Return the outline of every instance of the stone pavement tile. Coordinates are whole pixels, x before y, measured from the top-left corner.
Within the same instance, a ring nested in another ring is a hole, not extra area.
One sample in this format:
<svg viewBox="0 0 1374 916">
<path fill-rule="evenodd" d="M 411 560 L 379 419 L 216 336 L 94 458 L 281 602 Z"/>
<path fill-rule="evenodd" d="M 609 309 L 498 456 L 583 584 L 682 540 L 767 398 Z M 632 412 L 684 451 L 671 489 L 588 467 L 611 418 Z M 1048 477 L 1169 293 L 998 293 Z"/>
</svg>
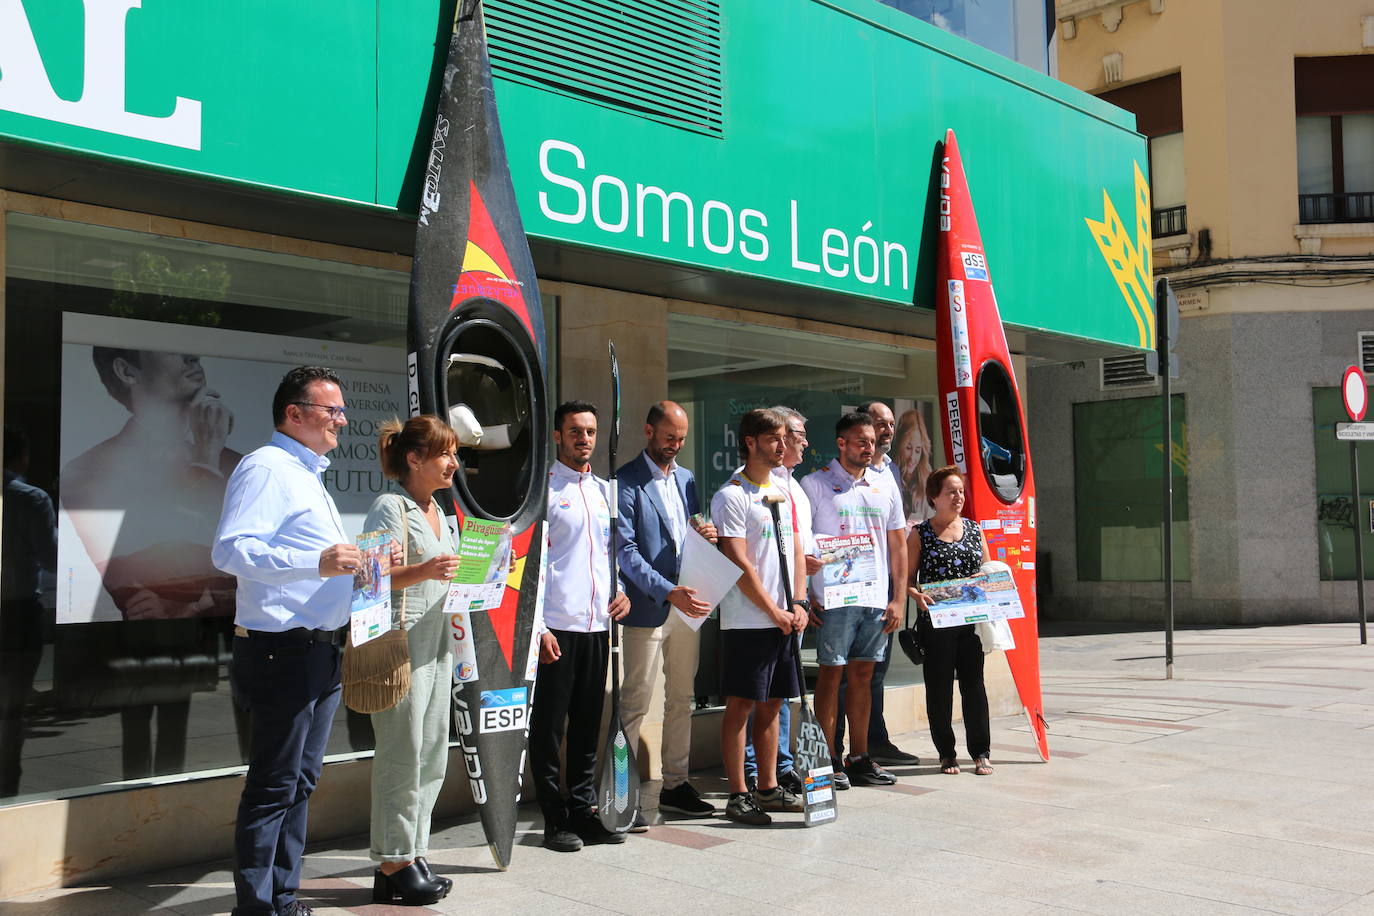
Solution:
<svg viewBox="0 0 1374 916">
<path fill-rule="evenodd" d="M 1289 841 L 1257 839 L 1249 836 L 1217 837 L 1210 841 L 1192 841 L 1174 846 L 1159 854 L 1164 858 L 1240 874 L 1280 876 L 1286 881 L 1360 895 L 1374 893 L 1374 854 L 1350 852 L 1312 846 Z"/>
<path fill-rule="evenodd" d="M 1266 910 L 1298 914 L 1323 914 L 1353 899 L 1355 895 L 1271 877 L 1239 874 L 1201 866 L 1155 859 L 1144 859 L 1128 862 L 1114 871 L 1113 879 L 1154 889 L 1225 901 Z"/>
<path fill-rule="evenodd" d="M 1374 916 L 1374 895 L 1367 895 L 1350 902 L 1330 912 L 1329 916 Z"/>
<path fill-rule="evenodd" d="M 976 913 L 985 916 L 1056 913 L 1062 910 L 1021 898 L 949 885 L 911 875 L 905 863 L 893 863 L 892 870 L 885 872 L 883 881 L 834 880 L 823 890 L 789 895 L 777 901 L 780 907 L 807 913 L 824 914 L 866 912 L 926 913 L 931 912 Z"/>
<path fill-rule="evenodd" d="M 139 881 L 121 881 L 118 886 L 127 893 L 146 901 L 147 908 L 190 914 L 207 914 L 228 912 L 235 903 L 235 891 L 232 873 L 227 869 L 206 874 L 202 869 L 199 875 L 184 869 L 178 869 L 172 874 L 159 873 L 150 880 L 146 877 Z"/>
<path fill-rule="evenodd" d="M 611 912 L 630 913 L 635 911 L 629 906 L 619 908 L 609 905 L 612 901 L 604 899 L 595 903 L 587 903 L 564 895 L 556 891 L 545 891 L 526 889 L 516 894 L 492 900 L 478 894 L 460 901 L 461 908 L 441 909 L 441 912 L 460 913 L 464 916 L 528 916 L 533 913 L 545 916 L 557 916 Z M 397 906 L 395 916 L 408 916 Z M 454 899 L 452 894 L 440 906 Z"/>
<path fill-rule="evenodd" d="M 766 903 L 789 891 L 818 886 L 826 881 L 805 868 L 779 863 L 766 864 L 749 857 L 734 854 L 739 843 L 715 846 L 706 851 L 690 850 L 658 843 L 640 842 L 615 864 L 622 872 L 634 876 L 632 886 L 648 886 L 658 881 L 679 884 L 686 893 L 693 894 L 698 890 L 711 890 L 758 903 Z M 779 830 L 752 827 L 751 833 L 807 831 L 798 821 L 795 828 Z M 717 867 L 703 867 L 706 862 L 714 863 Z M 828 826 L 816 830 L 834 829 Z"/>
<path fill-rule="evenodd" d="M 98 887 L 64 888 L 45 891 L 0 903 L 0 913 L 4 916 L 101 916 L 122 916 L 145 913 L 150 909 L 148 901 L 118 888 L 106 886 Z"/>
<path fill-rule="evenodd" d="M 1169 914 L 1173 916 L 1223 916 L 1256 913 L 1255 907 L 1235 904 L 1214 896 L 1198 896 L 1161 890 L 1104 879 L 1083 878 L 1051 894 L 1035 894 L 1035 899 L 1043 903 L 1061 906 L 1077 911 L 1116 916 L 1127 914 Z"/>
</svg>

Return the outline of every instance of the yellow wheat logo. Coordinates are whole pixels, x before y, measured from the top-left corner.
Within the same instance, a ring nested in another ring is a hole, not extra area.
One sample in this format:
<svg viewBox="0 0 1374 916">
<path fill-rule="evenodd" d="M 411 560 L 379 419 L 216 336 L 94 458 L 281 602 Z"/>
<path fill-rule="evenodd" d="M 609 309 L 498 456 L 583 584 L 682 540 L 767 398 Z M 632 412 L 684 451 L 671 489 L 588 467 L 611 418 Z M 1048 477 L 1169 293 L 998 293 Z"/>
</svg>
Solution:
<svg viewBox="0 0 1374 916">
<path fill-rule="evenodd" d="M 1101 221 L 1084 218 L 1100 250 L 1136 323 L 1139 334 L 1139 346 L 1146 349 L 1155 347 L 1155 321 L 1152 300 L 1152 250 L 1150 188 L 1137 162 L 1134 167 L 1135 189 L 1135 239 L 1133 243 L 1107 191 L 1103 190 L 1103 217 Z"/>
</svg>

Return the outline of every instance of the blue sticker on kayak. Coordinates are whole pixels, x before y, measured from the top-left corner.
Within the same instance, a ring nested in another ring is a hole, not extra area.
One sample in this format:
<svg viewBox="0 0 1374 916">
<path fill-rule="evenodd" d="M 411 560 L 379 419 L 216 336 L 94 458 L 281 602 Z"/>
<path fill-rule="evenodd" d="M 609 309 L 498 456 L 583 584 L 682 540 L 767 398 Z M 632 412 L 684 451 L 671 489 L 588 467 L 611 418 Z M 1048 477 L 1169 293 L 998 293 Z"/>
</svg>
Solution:
<svg viewBox="0 0 1374 916">
<path fill-rule="evenodd" d="M 982 254 L 971 252 L 961 252 L 966 279 L 988 281 L 988 276 L 985 259 Z"/>
<path fill-rule="evenodd" d="M 480 696 L 479 731 L 483 733 L 517 730 L 526 728 L 528 717 L 528 690 L 525 686 L 498 690 L 483 690 Z"/>
</svg>

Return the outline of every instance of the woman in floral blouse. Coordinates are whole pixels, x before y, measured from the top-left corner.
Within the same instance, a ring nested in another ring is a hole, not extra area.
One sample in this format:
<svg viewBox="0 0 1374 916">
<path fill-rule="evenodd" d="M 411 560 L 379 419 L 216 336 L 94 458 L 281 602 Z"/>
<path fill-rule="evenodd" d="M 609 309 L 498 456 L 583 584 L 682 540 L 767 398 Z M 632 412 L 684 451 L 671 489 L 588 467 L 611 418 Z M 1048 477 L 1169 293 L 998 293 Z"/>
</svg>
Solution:
<svg viewBox="0 0 1374 916">
<path fill-rule="evenodd" d="M 908 593 L 921 607 L 921 636 L 923 644 L 927 715 L 943 774 L 959 774 L 952 720 L 954 678 L 959 682 L 967 749 L 974 762 L 976 775 L 991 775 L 989 709 L 983 674 L 984 652 L 973 624 L 935 629 L 929 621 L 930 598 L 922 593 L 920 585 L 975 575 L 989 556 L 977 522 L 961 516 L 965 500 L 965 480 L 957 466 L 947 466 L 934 471 L 926 481 L 926 496 L 934 511 L 933 517 L 918 524 L 909 534 L 908 552 L 914 572 Z"/>
</svg>

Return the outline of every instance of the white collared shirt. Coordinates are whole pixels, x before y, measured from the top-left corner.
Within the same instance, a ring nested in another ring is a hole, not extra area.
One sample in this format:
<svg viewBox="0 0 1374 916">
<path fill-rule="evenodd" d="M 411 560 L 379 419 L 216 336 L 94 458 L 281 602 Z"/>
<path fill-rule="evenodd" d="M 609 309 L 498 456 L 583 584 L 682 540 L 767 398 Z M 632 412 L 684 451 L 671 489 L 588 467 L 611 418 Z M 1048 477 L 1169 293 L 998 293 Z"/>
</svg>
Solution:
<svg viewBox="0 0 1374 916">
<path fill-rule="evenodd" d="M 891 531 L 905 531 L 906 524 L 899 492 L 884 481 L 882 472 L 868 466 L 856 479 L 835 458 L 826 467 L 805 477 L 800 485 L 811 501 L 814 534 L 835 536 L 867 533 L 874 539 L 879 582 L 890 579 L 887 533 Z"/>
<path fill-rule="evenodd" d="M 211 557 L 215 567 L 238 578 L 235 624 L 248 629 L 279 632 L 299 627 L 310 629 L 338 629 L 348 620 L 353 577 L 346 575 L 321 578 L 318 568 L 322 551 L 335 544 L 353 542 L 345 531 L 333 499 L 324 486 L 321 475 L 331 462 L 278 430 L 265 445 L 243 458 L 229 479 Z"/>
<path fill-rule="evenodd" d="M 674 459 L 666 473 L 650 458 L 646 450 L 641 456 L 651 471 L 651 485 L 656 488 L 668 516 L 669 530 L 674 542 L 677 553 L 681 555 L 687 527 L 687 512 L 675 476 L 678 466 Z"/>
<path fill-rule="evenodd" d="M 798 529 L 801 535 L 804 555 L 813 555 L 817 554 L 813 526 L 813 515 L 810 500 L 791 470 L 782 465 L 772 471 L 773 476 L 783 483 L 789 495 L 794 501 Z"/>
<path fill-rule="evenodd" d="M 899 473 L 895 462 L 887 453 L 875 453 L 875 457 L 870 466 L 875 475 L 875 482 L 879 483 L 890 488 L 896 498 L 899 508 L 904 505 L 901 492 L 902 486 Z"/>
<path fill-rule="evenodd" d="M 578 472 L 556 459 L 549 474 L 547 522 L 548 526 L 548 562 L 543 616 L 546 629 L 579 632 L 602 632 L 608 629 L 610 515 L 608 483 L 589 472 Z"/>
</svg>

